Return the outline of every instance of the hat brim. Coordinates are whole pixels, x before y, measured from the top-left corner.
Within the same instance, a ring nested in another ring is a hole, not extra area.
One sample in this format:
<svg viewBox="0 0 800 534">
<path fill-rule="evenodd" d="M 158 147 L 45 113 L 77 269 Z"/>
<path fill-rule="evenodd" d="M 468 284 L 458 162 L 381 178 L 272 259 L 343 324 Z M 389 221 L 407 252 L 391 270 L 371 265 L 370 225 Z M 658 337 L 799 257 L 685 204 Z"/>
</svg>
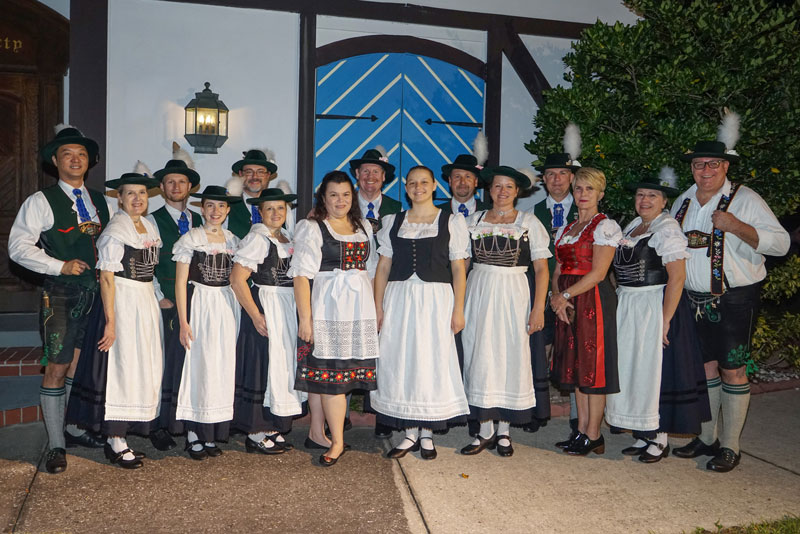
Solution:
<svg viewBox="0 0 800 534">
<path fill-rule="evenodd" d="M 89 169 L 97 164 L 99 160 L 99 145 L 93 140 L 86 137 L 78 136 L 69 136 L 52 140 L 43 147 L 40 152 L 42 159 L 45 163 L 52 164 L 52 157 L 56 155 L 57 149 L 61 146 L 68 144 L 77 144 L 85 147 L 89 155 Z"/>
<path fill-rule="evenodd" d="M 449 178 L 452 171 L 457 169 L 466 171 L 471 172 L 480 180 L 481 169 L 477 168 L 478 167 L 462 164 L 454 164 L 448 164 L 441 167 L 442 177 L 445 180 L 449 181 Z"/>
<path fill-rule="evenodd" d="M 384 161 L 375 159 L 356 159 L 349 162 L 351 174 L 356 179 L 356 170 L 363 164 L 375 164 L 381 166 L 384 170 L 386 174 L 385 178 L 390 181 L 394 178 L 395 169 L 394 165 Z"/>
<path fill-rule="evenodd" d="M 482 170 L 480 174 L 480 179 L 481 185 L 488 186 L 495 176 L 506 176 L 514 180 L 520 189 L 527 190 L 531 188 L 531 181 L 529 177 L 522 173 L 509 168 L 488 168 Z"/>
<path fill-rule="evenodd" d="M 269 197 L 259 197 L 247 199 L 245 203 L 252 205 L 257 205 L 265 202 L 276 201 L 284 201 L 290 203 L 297 199 L 299 197 L 295 194 L 285 194 Z"/>
<path fill-rule="evenodd" d="M 625 184 L 625 188 L 633 193 L 639 189 L 647 189 L 660 191 L 664 193 L 669 197 L 673 197 L 677 196 L 681 192 L 676 188 L 645 182 L 637 182 L 633 183 Z"/>
<path fill-rule="evenodd" d="M 163 181 L 164 177 L 170 174 L 180 174 L 186 176 L 190 181 L 191 187 L 196 187 L 200 181 L 200 177 L 198 173 L 192 169 L 187 168 L 185 169 L 181 168 L 175 169 L 166 168 L 154 172 L 153 175 L 159 182 Z"/>
<path fill-rule="evenodd" d="M 259 159 L 249 159 L 245 158 L 236 162 L 232 165 L 232 172 L 239 173 L 245 165 L 256 165 L 264 167 L 271 173 L 276 173 L 278 169 L 277 165 L 272 162 Z"/>
<path fill-rule="evenodd" d="M 193 193 L 189 195 L 194 198 L 198 198 L 202 200 L 208 199 L 213 200 L 224 201 L 230 204 L 240 202 L 242 201 L 242 197 L 237 196 L 217 195 L 211 194 Z"/>
<path fill-rule="evenodd" d="M 143 178 L 122 178 L 110 180 L 105 182 L 105 186 L 109 189 L 116 190 L 125 185 L 144 185 L 148 189 L 156 188 L 160 185 L 160 181 L 150 178 L 145 177 Z"/>
<path fill-rule="evenodd" d="M 573 165 L 567 165 L 553 164 L 551 165 L 545 165 L 535 166 L 534 169 L 542 173 L 549 169 L 560 168 L 564 168 L 568 169 L 573 173 L 582 167 Z"/>
<path fill-rule="evenodd" d="M 696 158 L 718 158 L 723 159 L 735 164 L 739 162 L 740 156 L 736 155 L 723 153 L 703 152 L 692 152 L 688 153 L 685 153 L 679 156 L 680 161 L 689 162 Z"/>
</svg>

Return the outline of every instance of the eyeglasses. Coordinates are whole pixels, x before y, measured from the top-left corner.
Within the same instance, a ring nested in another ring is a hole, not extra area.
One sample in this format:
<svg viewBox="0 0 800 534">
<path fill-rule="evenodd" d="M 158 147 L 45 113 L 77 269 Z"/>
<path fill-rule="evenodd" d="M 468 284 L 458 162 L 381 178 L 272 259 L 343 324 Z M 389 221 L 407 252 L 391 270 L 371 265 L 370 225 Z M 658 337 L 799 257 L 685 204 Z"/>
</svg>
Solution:
<svg viewBox="0 0 800 534">
<path fill-rule="evenodd" d="M 718 169 L 724 160 L 714 160 L 710 161 L 694 161 L 691 163 L 691 167 L 696 170 L 703 170 L 706 166 L 711 169 Z"/>
<path fill-rule="evenodd" d="M 265 169 L 261 169 L 255 170 L 249 169 L 242 172 L 243 176 L 249 178 L 254 176 L 263 177 L 267 176 L 268 172 L 269 171 Z"/>
</svg>

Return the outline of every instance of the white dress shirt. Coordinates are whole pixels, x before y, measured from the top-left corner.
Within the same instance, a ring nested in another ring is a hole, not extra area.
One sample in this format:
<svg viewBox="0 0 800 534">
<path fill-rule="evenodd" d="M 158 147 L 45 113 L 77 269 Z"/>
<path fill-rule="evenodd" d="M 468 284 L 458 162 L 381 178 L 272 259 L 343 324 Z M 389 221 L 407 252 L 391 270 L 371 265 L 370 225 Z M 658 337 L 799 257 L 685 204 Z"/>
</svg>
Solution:
<svg viewBox="0 0 800 534">
<path fill-rule="evenodd" d="M 468 211 L 467 216 L 471 215 L 475 213 L 477 209 L 477 203 L 475 198 L 473 195 L 468 201 L 463 203 L 466 207 Z M 459 207 L 462 203 L 455 199 L 456 198 L 451 198 L 451 203 L 452 213 L 456 214 L 460 214 L 459 210 L 458 212 Z"/>
<path fill-rule="evenodd" d="M 371 202 L 373 206 L 372 210 L 375 216 L 375 218 L 379 218 L 379 211 L 382 201 L 382 194 L 380 194 L 373 200 L 366 200 L 359 192 L 357 195 L 362 217 L 366 218 L 369 210 L 368 205 Z"/>
<path fill-rule="evenodd" d="M 766 275 L 764 255 L 781 256 L 787 254 L 790 244 L 789 233 L 782 227 L 769 207 L 761 197 L 750 188 L 742 185 L 731 202 L 727 211 L 743 222 L 755 228 L 759 238 L 758 247 L 754 249 L 744 241 L 729 231 L 724 233 L 724 275 L 729 287 L 738 287 L 754 284 L 764 279 Z M 692 199 L 683 220 L 682 228 L 684 232 L 696 230 L 709 234 L 713 231 L 712 214 L 716 211 L 721 197 L 730 194 L 731 182 L 726 178 L 724 186 L 702 207 L 696 197 L 697 186 L 695 184 L 675 200 L 671 212 L 674 217 L 686 198 Z M 707 248 L 689 248 L 690 256 L 687 262 L 687 275 L 685 287 L 693 291 L 707 293 L 711 291 L 711 274 L 710 259 Z"/>
<path fill-rule="evenodd" d="M 193 211 L 187 208 L 183 211 L 178 210 L 170 205 L 165 203 L 164 206 L 169 215 L 174 220 L 177 226 L 181 215 L 185 213 L 188 220 L 190 230 L 193 226 L 192 222 L 193 220 Z M 152 213 L 148 213 L 145 218 L 152 223 L 158 225 Z"/>
<path fill-rule="evenodd" d="M 568 193 L 566 197 L 559 202 L 556 201 L 552 196 L 548 195 L 545 200 L 547 208 L 548 208 L 552 215 L 554 207 L 556 203 L 560 203 L 563 208 L 564 223 L 565 225 L 570 222 L 568 219 L 568 215 L 574 201 L 574 199 L 571 193 Z"/>
</svg>

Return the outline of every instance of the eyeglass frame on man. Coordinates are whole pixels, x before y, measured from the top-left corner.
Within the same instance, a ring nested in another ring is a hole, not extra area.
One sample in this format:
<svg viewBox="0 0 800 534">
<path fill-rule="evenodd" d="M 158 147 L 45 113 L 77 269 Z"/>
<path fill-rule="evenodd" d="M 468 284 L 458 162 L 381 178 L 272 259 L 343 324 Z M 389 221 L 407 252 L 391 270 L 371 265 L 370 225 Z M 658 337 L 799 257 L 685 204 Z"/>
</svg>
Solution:
<svg viewBox="0 0 800 534">
<path fill-rule="evenodd" d="M 701 161 L 693 160 L 691 163 L 691 167 L 695 170 L 702 170 L 706 167 L 711 168 L 709 169 L 715 170 L 719 168 L 725 160 L 721 159 L 717 159 L 719 160 Z"/>
<path fill-rule="evenodd" d="M 269 174 L 269 170 L 265 168 L 263 168 L 256 170 L 250 169 L 242 170 L 242 176 L 246 178 L 250 178 L 254 176 L 263 177 L 267 176 Z"/>
</svg>

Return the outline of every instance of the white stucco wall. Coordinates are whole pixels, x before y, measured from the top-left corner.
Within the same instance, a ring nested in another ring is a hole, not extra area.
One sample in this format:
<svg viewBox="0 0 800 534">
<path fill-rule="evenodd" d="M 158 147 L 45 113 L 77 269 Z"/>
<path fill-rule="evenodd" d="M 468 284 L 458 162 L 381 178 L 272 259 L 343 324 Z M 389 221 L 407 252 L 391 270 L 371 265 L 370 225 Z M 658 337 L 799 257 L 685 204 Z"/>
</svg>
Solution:
<svg viewBox="0 0 800 534">
<path fill-rule="evenodd" d="M 299 15 L 290 13 L 185 4 L 147 0 L 109 0 L 107 133 L 106 176 L 113 177 L 132 170 L 137 159 L 142 160 L 155 172 L 171 157 L 171 145 L 174 140 L 191 151 L 184 137 L 184 107 L 207 80 L 230 110 L 229 138 L 216 155 L 192 154 L 203 184 L 224 184 L 231 175 L 230 167 L 246 149 L 267 147 L 275 151 L 280 178 L 296 184 Z"/>
</svg>

